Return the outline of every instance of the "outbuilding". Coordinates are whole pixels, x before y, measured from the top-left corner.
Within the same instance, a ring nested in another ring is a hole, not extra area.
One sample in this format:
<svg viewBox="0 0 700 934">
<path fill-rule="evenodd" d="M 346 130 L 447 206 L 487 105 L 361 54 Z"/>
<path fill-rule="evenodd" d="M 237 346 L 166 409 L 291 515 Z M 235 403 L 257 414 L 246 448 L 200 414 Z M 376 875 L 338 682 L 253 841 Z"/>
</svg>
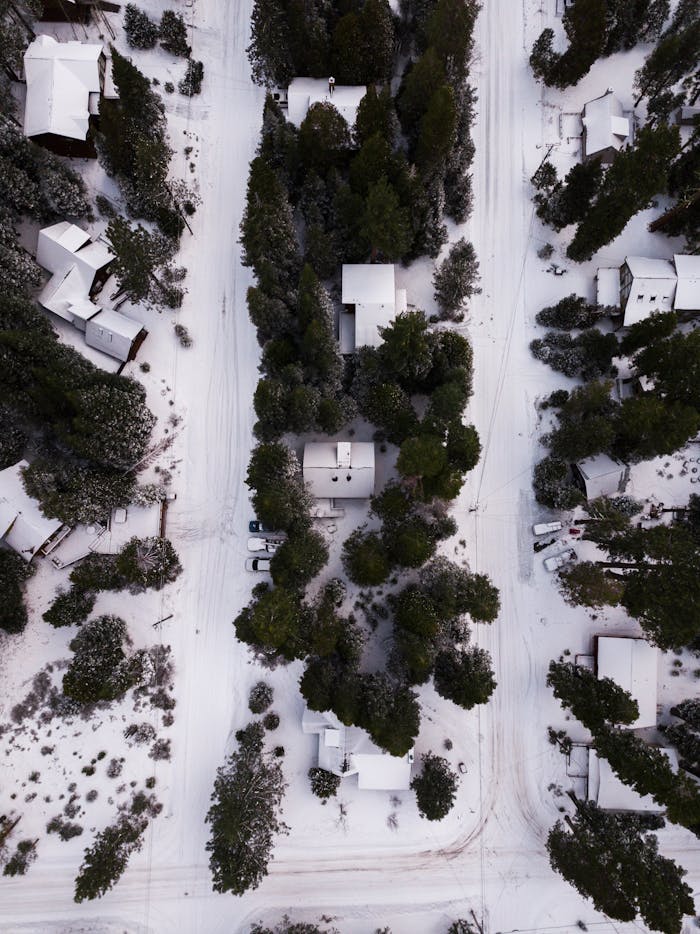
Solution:
<svg viewBox="0 0 700 934">
<path fill-rule="evenodd" d="M 303 457 L 303 478 L 315 499 L 366 499 L 374 494 L 375 478 L 375 447 L 373 442 L 327 441 L 329 442 L 310 442 L 305 445 Z"/>
<path fill-rule="evenodd" d="M 634 729 L 657 726 L 657 716 L 658 649 L 642 639 L 630 636 L 605 636 L 601 635 L 596 637 L 596 674 L 598 678 L 609 677 L 636 700 L 639 707 L 639 718 L 630 725 Z"/>
<path fill-rule="evenodd" d="M 624 492 L 629 476 L 629 466 L 606 454 L 598 454 L 572 465 L 573 480 L 589 501 L 602 496 L 614 496 Z"/>
<path fill-rule="evenodd" d="M 330 103 L 336 108 L 350 128 L 354 127 L 358 108 L 367 91 L 366 86 L 349 86 L 337 85 L 333 77 L 319 79 L 304 77 L 299 77 L 292 80 L 285 93 L 277 94 L 278 103 L 284 108 L 286 105 L 288 121 L 299 127 L 305 118 L 311 106 L 317 103 Z"/>
</svg>

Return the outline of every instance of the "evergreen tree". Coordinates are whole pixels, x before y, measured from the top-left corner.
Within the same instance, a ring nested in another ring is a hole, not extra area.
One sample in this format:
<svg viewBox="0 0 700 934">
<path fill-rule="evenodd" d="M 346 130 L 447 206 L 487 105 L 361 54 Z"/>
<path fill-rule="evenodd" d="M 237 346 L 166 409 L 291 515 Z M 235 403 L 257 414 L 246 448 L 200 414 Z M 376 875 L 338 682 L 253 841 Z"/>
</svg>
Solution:
<svg viewBox="0 0 700 934">
<path fill-rule="evenodd" d="M 65 695 L 82 704 L 115 700 L 137 682 L 141 674 L 138 664 L 134 664 L 136 657 L 128 659 L 124 647 L 129 641 L 126 625 L 122 619 L 114 616 L 101 616 L 85 624 L 70 643 L 70 648 L 74 653 L 63 679 L 63 691 Z"/>
<path fill-rule="evenodd" d="M 84 858 L 76 880 L 74 900 L 79 903 L 101 897 L 117 882 L 125 870 L 132 853 L 140 850 L 143 842 L 142 838 L 148 822 L 144 816 L 136 817 L 122 813 L 115 823 L 97 834 L 92 845 L 84 851 Z"/>
<path fill-rule="evenodd" d="M 428 45 L 435 49 L 437 56 L 444 66 L 446 74 L 451 83 L 456 85 L 466 77 L 473 44 L 473 32 L 480 5 L 474 0 L 438 0 L 426 21 L 425 32 Z"/>
<path fill-rule="evenodd" d="M 577 163 L 568 173 L 563 183 L 558 183 L 553 186 L 552 190 L 537 194 L 534 199 L 537 206 L 536 213 L 541 220 L 558 231 L 571 224 L 583 221 L 586 217 L 592 202 L 598 193 L 602 184 L 603 172 L 601 163 L 595 159 L 588 162 Z"/>
<path fill-rule="evenodd" d="M 371 257 L 373 261 L 380 255 L 387 261 L 391 262 L 399 259 L 409 251 L 412 239 L 408 211 L 400 203 L 397 193 L 386 177 L 382 178 L 370 188 L 365 204 L 359 233 L 371 250 Z"/>
<path fill-rule="evenodd" d="M 153 536 L 140 539 L 134 536 L 121 550 L 116 557 L 116 571 L 131 592 L 136 593 L 149 589 L 158 590 L 177 579 L 182 570 L 177 554 L 170 541 L 165 538 Z"/>
<path fill-rule="evenodd" d="M 39 501 L 43 513 L 52 518 L 58 518 L 70 525 L 81 523 L 89 524 L 98 521 L 106 521 L 115 507 L 128 505 L 135 490 L 135 479 L 122 471 L 108 470 L 92 467 L 70 459 L 54 455 L 50 458 L 38 458 L 22 471 L 22 479 L 28 495 Z"/>
<path fill-rule="evenodd" d="M 651 103 L 686 76 L 697 69 L 697 50 L 700 43 L 700 13 L 696 5 L 691 1 L 678 4 L 671 23 L 661 36 L 658 43 L 641 68 L 635 75 L 634 85 L 639 97 L 635 100 L 635 107 L 643 97 L 647 97 Z"/>
<path fill-rule="evenodd" d="M 537 502 L 553 509 L 570 509 L 582 502 L 584 498 L 582 494 L 572 481 L 570 471 L 566 461 L 558 457 L 549 455 L 535 465 L 533 477 L 533 486 Z"/>
<path fill-rule="evenodd" d="M 624 399 L 621 405 L 615 426 L 616 434 L 614 449 L 625 460 L 636 461 L 672 453 L 684 447 L 697 433 L 700 428 L 700 413 L 695 407 L 676 402 L 669 402 L 664 398 L 651 394 Z"/>
<path fill-rule="evenodd" d="M 620 687 L 610 678 L 598 678 L 592 671 L 569 662 L 557 662 L 550 662 L 547 684 L 564 707 L 568 707 L 577 719 L 594 732 L 604 723 L 621 724 L 631 724 L 639 717 L 639 705 L 629 693 Z"/>
<path fill-rule="evenodd" d="M 85 621 L 93 610 L 96 599 L 96 594 L 92 592 L 84 592 L 79 588 L 73 587 L 64 592 L 60 592 L 42 618 L 56 628 L 67 626 L 78 625 Z"/>
<path fill-rule="evenodd" d="M 294 526 L 308 524 L 308 512 L 310 505 L 310 495 L 304 485 L 298 461 L 295 454 L 283 444 L 279 443 L 259 444 L 253 451 L 245 484 L 253 491 L 252 501 L 257 516 L 268 525 L 281 530 L 287 530 Z"/>
<path fill-rule="evenodd" d="M 158 233 L 151 233 L 140 224 L 133 228 L 122 216 L 111 219 L 106 231 L 106 236 L 116 256 L 112 268 L 119 285 L 120 292 L 124 294 L 133 302 L 137 303 L 145 299 L 157 303 L 168 297 L 166 284 L 155 274 L 160 270 L 167 269 L 174 255 L 175 245 L 172 240 Z"/>
<path fill-rule="evenodd" d="M 696 730 L 700 730 L 700 699 L 694 698 L 688 698 L 670 709 L 672 715 L 679 717 L 688 723 L 690 727 Z"/>
<path fill-rule="evenodd" d="M 258 594 L 249 606 L 245 607 L 233 621 L 237 637 L 242 641 L 254 647 L 272 658 L 280 656 L 289 660 L 304 657 L 307 653 L 304 639 L 307 615 L 296 592 L 278 586 Z"/>
<path fill-rule="evenodd" d="M 34 568 L 19 555 L 7 550 L 0 550 L 0 592 L 2 599 L 0 606 L 0 627 L 4 632 L 12 634 L 21 632 L 25 628 L 27 621 L 27 614 L 23 599 L 24 582 L 32 575 Z"/>
<path fill-rule="evenodd" d="M 431 753 L 427 753 L 421 756 L 422 772 L 411 781 L 411 789 L 415 792 L 419 812 L 421 816 L 428 820 L 433 821 L 444 819 L 454 806 L 458 782 L 457 775 L 451 770 L 447 760 Z"/>
<path fill-rule="evenodd" d="M 536 322 L 540 325 L 567 331 L 574 329 L 585 329 L 591 327 L 598 322 L 605 312 L 603 308 L 588 303 L 586 299 L 573 293 L 560 300 L 556 305 L 543 308 L 536 316 Z M 620 346 L 624 349 L 624 339 Z"/>
<path fill-rule="evenodd" d="M 414 157 L 417 167 L 424 178 L 434 174 L 444 176 L 446 160 L 454 144 L 457 120 L 455 93 L 449 85 L 444 85 L 436 91 L 432 97 L 424 114 L 421 119 Z"/>
<path fill-rule="evenodd" d="M 393 683 L 387 675 L 381 674 L 360 675 L 359 690 L 359 714 L 356 724 L 369 732 L 374 742 L 393 756 L 404 756 L 412 748 L 420 727 L 420 710 L 416 694 L 406 685 Z"/>
<path fill-rule="evenodd" d="M 340 168 L 344 163 L 349 150 L 351 139 L 348 124 L 331 102 L 321 102 L 312 104 L 300 126 L 298 138 L 298 153 L 300 161 L 306 170 L 314 171 L 323 176 L 332 168 Z"/>
<path fill-rule="evenodd" d="M 680 931 L 684 914 L 692 913 L 694 909 L 691 889 L 682 881 L 685 871 L 675 863 L 659 854 L 657 838 L 647 832 L 663 825 L 663 821 L 652 816 L 614 813 L 600 809 L 592 802 L 576 802 L 577 812 L 573 819 L 568 819 L 569 833 L 559 820 L 550 832 L 546 843 L 552 868 L 574 886 L 580 894 L 592 900 L 597 910 L 620 921 L 633 921 L 639 914 L 650 928 L 670 934 Z"/>
<path fill-rule="evenodd" d="M 274 583 L 279 587 L 302 590 L 322 570 L 328 559 L 328 548 L 321 534 L 311 529 L 302 529 L 287 538 L 278 548 L 271 560 L 271 572 Z"/>
<path fill-rule="evenodd" d="M 176 56 L 188 58 L 191 52 L 191 48 L 187 42 L 187 29 L 183 17 L 171 10 L 166 10 L 162 13 L 159 30 L 159 36 L 162 48 L 167 52 Z"/>
<path fill-rule="evenodd" d="M 665 728 L 664 732 L 667 739 L 678 750 L 680 767 L 696 776 L 700 775 L 700 734 L 685 724 L 675 724 Z"/>
<path fill-rule="evenodd" d="M 140 49 L 149 49 L 155 46 L 159 33 L 158 27 L 145 12 L 141 11 L 133 3 L 128 3 L 125 8 L 124 17 L 124 28 L 128 45 L 133 48 Z"/>
<path fill-rule="evenodd" d="M 379 93 L 372 83 L 360 102 L 355 119 L 354 132 L 356 145 L 360 146 L 376 134 L 380 135 L 390 146 L 394 145 L 398 132 L 398 120 L 395 109 L 394 100 L 388 87 L 384 87 Z"/>
<path fill-rule="evenodd" d="M 404 75 L 397 100 L 397 107 L 403 130 L 413 145 L 417 141 L 421 120 L 433 95 L 446 83 L 445 68 L 434 48 L 430 47 L 416 63 L 409 66 Z"/>
<path fill-rule="evenodd" d="M 239 747 L 218 771 L 212 795 L 212 803 L 206 818 L 212 830 L 206 848 L 210 855 L 209 862 L 212 874 L 214 891 L 241 895 L 250 889 L 256 889 L 266 874 L 275 836 L 287 829 L 277 816 L 285 789 L 283 774 L 280 765 L 264 753 L 262 736 L 250 730 L 250 726 L 239 734 Z"/>
<path fill-rule="evenodd" d="M 658 37 L 669 12 L 670 0 L 606 0 L 607 12 L 605 55 L 609 55 L 621 49 L 632 49 L 636 44 L 650 42 Z"/>
<path fill-rule="evenodd" d="M 388 578 L 391 568 L 391 561 L 384 544 L 376 532 L 364 533 L 358 528 L 344 541 L 342 555 L 344 568 L 350 580 L 362 586 L 377 586 L 383 583 Z"/>
<path fill-rule="evenodd" d="M 565 600 L 572 606 L 584 606 L 594 608 L 599 608 L 606 605 L 613 606 L 619 605 L 624 586 L 618 579 L 607 576 L 604 570 L 593 562 L 584 561 L 578 562 L 571 566 L 562 568 L 559 572 L 559 579 Z"/>
<path fill-rule="evenodd" d="M 435 663 L 434 681 L 436 691 L 443 697 L 468 710 L 477 705 L 488 702 L 497 685 L 491 665 L 491 658 L 485 650 L 473 646 L 467 649 L 453 649 L 439 653 Z"/>
<path fill-rule="evenodd" d="M 462 238 L 451 246 L 449 253 L 433 276 L 434 296 L 444 318 L 453 319 L 462 311 L 465 301 L 481 291 L 477 285 L 479 278 L 479 264 L 472 244 Z"/>
<path fill-rule="evenodd" d="M 314 795 L 324 801 L 336 795 L 341 782 L 341 778 L 333 773 L 320 767 L 314 767 L 309 770 L 308 774 L 310 781 L 311 789 Z"/>
<path fill-rule="evenodd" d="M 247 50 L 254 81 L 258 84 L 286 87 L 295 75 L 289 47 L 289 29 L 285 16 L 285 4 L 280 0 L 254 0 L 251 24 L 251 42 Z"/>
</svg>

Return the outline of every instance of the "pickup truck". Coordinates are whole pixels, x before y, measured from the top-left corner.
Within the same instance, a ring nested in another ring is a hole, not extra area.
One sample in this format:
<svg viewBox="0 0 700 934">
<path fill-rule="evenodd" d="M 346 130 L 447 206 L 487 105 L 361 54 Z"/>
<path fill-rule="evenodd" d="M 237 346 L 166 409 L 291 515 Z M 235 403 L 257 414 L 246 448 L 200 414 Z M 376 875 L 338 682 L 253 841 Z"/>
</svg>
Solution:
<svg viewBox="0 0 700 934">
<path fill-rule="evenodd" d="M 246 570 L 256 572 L 270 572 L 270 559 L 266 558 L 259 558 L 246 558 L 245 565 Z"/>
<path fill-rule="evenodd" d="M 560 531 L 562 528 L 562 524 L 559 520 L 554 522 L 533 524 L 532 531 L 535 536 L 538 536 L 550 534 Z"/>
<path fill-rule="evenodd" d="M 257 552 L 264 551 L 270 553 L 274 553 L 280 543 L 269 541 L 267 539 L 256 537 L 252 537 L 248 539 L 247 546 L 248 550 L 252 552 Z"/>
<path fill-rule="evenodd" d="M 552 572 L 576 560 L 576 552 L 572 549 L 567 549 L 555 555 L 544 559 L 544 565 L 547 571 Z"/>
</svg>

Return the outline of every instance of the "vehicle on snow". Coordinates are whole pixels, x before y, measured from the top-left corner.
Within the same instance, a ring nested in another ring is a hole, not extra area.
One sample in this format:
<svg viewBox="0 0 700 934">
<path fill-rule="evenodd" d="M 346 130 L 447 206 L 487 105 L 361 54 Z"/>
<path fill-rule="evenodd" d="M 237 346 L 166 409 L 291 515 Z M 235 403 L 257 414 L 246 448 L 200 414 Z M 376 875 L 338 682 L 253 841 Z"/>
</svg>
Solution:
<svg viewBox="0 0 700 934">
<path fill-rule="evenodd" d="M 536 536 L 551 534 L 562 530 L 562 524 L 559 520 L 554 522 L 544 523 L 538 523 L 532 526 L 532 533 Z"/>
<path fill-rule="evenodd" d="M 544 560 L 544 565 L 547 571 L 551 572 L 557 570 L 566 565 L 576 560 L 576 552 L 572 549 L 567 549 Z"/>
<path fill-rule="evenodd" d="M 256 572 L 269 572 L 271 563 L 269 558 L 260 558 L 256 557 L 246 559 L 245 564 L 246 570 Z"/>
<path fill-rule="evenodd" d="M 247 547 L 249 551 L 254 552 L 265 551 L 269 553 L 275 553 L 279 543 L 270 541 L 264 538 L 256 537 L 248 538 Z"/>
</svg>

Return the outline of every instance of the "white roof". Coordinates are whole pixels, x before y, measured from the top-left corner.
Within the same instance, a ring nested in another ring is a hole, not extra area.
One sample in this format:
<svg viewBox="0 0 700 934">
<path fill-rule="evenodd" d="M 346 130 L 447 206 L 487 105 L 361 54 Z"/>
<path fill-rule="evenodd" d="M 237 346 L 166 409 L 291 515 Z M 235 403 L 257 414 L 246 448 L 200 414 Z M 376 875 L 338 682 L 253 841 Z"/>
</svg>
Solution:
<svg viewBox="0 0 700 934">
<path fill-rule="evenodd" d="M 100 310 L 98 315 L 91 319 L 91 324 L 101 327 L 115 335 L 132 341 L 136 338 L 143 328 L 141 323 L 132 319 L 117 311 L 113 310 Z"/>
<path fill-rule="evenodd" d="M 629 119 L 623 116 L 622 104 L 612 91 L 608 91 L 604 95 L 585 104 L 582 119 L 585 130 L 585 154 L 589 156 L 611 147 L 619 151 L 629 136 L 630 130 Z"/>
<path fill-rule="evenodd" d="M 621 781 L 614 772 L 606 759 L 599 758 L 595 749 L 590 747 L 589 752 L 588 781 L 588 799 L 595 801 L 599 807 L 609 810 L 630 811 L 660 812 L 665 809 L 656 803 L 651 795 L 642 796 L 630 786 Z M 678 760 L 675 750 L 668 748 L 659 749 L 669 760 L 674 770 L 678 770 Z"/>
<path fill-rule="evenodd" d="M 298 126 L 302 123 L 309 109 L 313 104 L 323 102 L 332 103 L 351 128 L 354 124 L 359 105 L 366 92 L 366 86 L 343 86 L 335 85 L 331 96 L 328 78 L 318 79 L 300 77 L 293 80 L 288 87 L 287 96 L 289 121 Z"/>
<path fill-rule="evenodd" d="M 700 311 L 700 255 L 692 255 L 676 254 L 673 259 L 678 278 L 674 306 L 676 310 L 695 311 Z"/>
<path fill-rule="evenodd" d="M 338 467 L 339 446 L 348 442 L 309 442 L 304 446 L 303 467 L 303 479 L 309 486 L 314 497 L 319 498 L 367 498 L 374 494 L 375 470 L 375 448 L 373 442 L 353 442 L 349 444 L 350 452 L 350 466 Z"/>
<path fill-rule="evenodd" d="M 97 272 L 113 260 L 114 256 L 106 244 L 100 241 L 91 241 L 88 233 L 77 226 L 64 221 L 40 230 L 38 238 L 36 257 L 38 264 L 54 274 L 38 297 L 42 306 L 72 323 L 75 316 L 72 309 L 85 306 Z M 84 310 L 75 314 L 84 320 L 86 315 Z M 93 305 L 93 314 L 97 314 L 98 307 Z"/>
<path fill-rule="evenodd" d="M 641 638 L 599 636 L 597 640 L 597 674 L 599 678 L 608 677 L 625 690 L 629 692 L 639 705 L 639 718 L 630 726 L 635 729 L 657 725 L 657 708 L 658 650 Z"/>
<path fill-rule="evenodd" d="M 24 59 L 27 89 L 25 107 L 24 132 L 28 137 L 49 133 L 74 139 L 85 140 L 88 132 L 90 94 L 100 94 L 99 58 L 103 50 L 102 45 L 72 41 L 59 43 L 52 36 L 38 35 L 25 52 Z"/>
<path fill-rule="evenodd" d="M 409 790 L 411 777 L 412 751 L 402 757 L 391 756 L 375 744 L 364 730 L 353 726 L 347 727 L 330 711 L 322 713 L 305 708 L 302 718 L 302 731 L 306 734 L 317 734 L 319 738 L 318 755 L 318 766 L 341 777 L 358 776 L 358 788 L 365 790 Z"/>
<path fill-rule="evenodd" d="M 342 268 L 342 293 L 341 300 L 343 304 L 368 304 L 372 305 L 394 303 L 396 299 L 395 276 L 395 267 L 391 264 L 344 264 Z"/>
<path fill-rule="evenodd" d="M 596 273 L 597 287 L 596 301 L 599 306 L 614 307 L 619 307 L 620 303 L 620 274 L 618 268 L 599 268 Z"/>
<path fill-rule="evenodd" d="M 35 554 L 62 525 L 60 520 L 47 518 L 41 513 L 38 502 L 27 495 L 22 482 L 21 469 L 28 466 L 27 461 L 23 460 L 16 464 L 0 471 L 0 535 L 9 546 L 28 562 L 32 560 Z"/>
<path fill-rule="evenodd" d="M 614 495 L 620 492 L 626 470 L 625 465 L 605 454 L 601 454 L 584 459 L 577 463 L 577 467 L 585 484 L 587 498 L 594 499 L 600 496 Z"/>
<path fill-rule="evenodd" d="M 676 271 L 672 262 L 666 259 L 659 259 L 637 256 L 628 256 L 625 261 L 629 268 L 634 278 L 651 279 L 676 280 Z"/>
</svg>

